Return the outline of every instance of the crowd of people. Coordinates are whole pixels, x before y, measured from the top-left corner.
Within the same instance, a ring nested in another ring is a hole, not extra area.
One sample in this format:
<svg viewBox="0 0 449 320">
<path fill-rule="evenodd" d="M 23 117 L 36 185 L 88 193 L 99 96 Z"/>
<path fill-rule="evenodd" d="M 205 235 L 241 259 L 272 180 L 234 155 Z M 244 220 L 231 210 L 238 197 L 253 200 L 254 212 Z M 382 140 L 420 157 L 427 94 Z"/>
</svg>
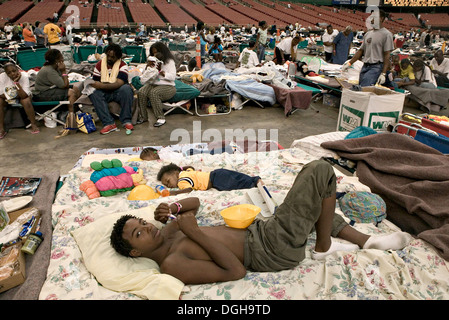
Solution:
<svg viewBox="0 0 449 320">
<path fill-rule="evenodd" d="M 202 21 L 192 27 L 190 32 L 187 26 L 181 31 L 185 37 L 199 37 L 202 64 L 208 57 L 216 62 L 223 62 L 223 50 L 236 43 L 233 37 L 233 31 L 237 34 L 244 35 L 243 40 L 248 46 L 240 53 L 236 68 L 249 68 L 260 66 L 266 62 L 265 54 L 273 38 L 275 41 L 273 62 L 281 66 L 287 61 L 296 61 L 298 44 L 303 41 L 307 41 L 308 46 L 316 45 L 321 42 L 324 50 L 324 59 L 330 63 L 342 65 L 342 72 L 359 60 L 363 62 L 359 80 L 359 86 L 371 86 L 377 84 L 398 88 L 415 85 L 427 88 L 449 87 L 449 61 L 443 56 L 446 51 L 444 39 L 438 31 L 424 30 L 411 30 L 393 34 L 382 25 L 387 15 L 380 9 L 380 21 L 379 25 L 366 31 L 354 31 L 350 25 L 340 32 L 327 24 L 322 32 L 313 33 L 297 24 L 288 26 L 278 31 L 275 26 L 269 26 L 266 21 L 260 21 L 258 27 L 249 25 L 233 30 L 223 25 L 218 28 L 207 27 Z M 4 110 L 7 104 L 16 103 L 22 104 L 30 121 L 32 133 L 40 133 L 34 118 L 34 112 L 31 100 L 36 101 L 69 100 L 67 122 L 60 137 L 76 131 L 75 111 L 74 103 L 81 95 L 80 90 L 70 84 L 62 53 L 56 49 L 49 49 L 45 56 L 46 62 L 37 75 L 34 91 L 30 90 L 27 75 L 10 62 L 2 68 L 6 71 L 0 75 L 0 139 L 4 138 L 7 132 L 4 128 Z M 106 134 L 118 130 L 115 121 L 108 108 L 108 102 L 117 101 L 122 106 L 119 119 L 126 131 L 131 131 L 135 128 L 131 122 L 134 93 L 133 88 L 128 79 L 128 66 L 123 59 L 121 45 L 113 42 L 113 30 L 108 24 L 104 29 L 84 34 L 83 43 L 99 46 L 105 46 L 103 57 L 95 66 L 90 85 L 89 97 L 102 124 L 101 134 Z M 159 127 L 165 124 L 163 102 L 172 98 L 176 94 L 175 83 L 177 72 L 174 56 L 166 44 L 160 40 L 151 45 L 147 66 L 144 71 L 145 81 L 137 93 L 138 124 L 148 121 L 148 102 L 150 103 L 156 120 L 154 126 Z M 5 24 L 3 37 L 20 42 L 25 46 L 52 45 L 62 43 L 72 44 L 74 37 L 70 24 L 55 24 L 56 16 L 45 23 L 38 21 L 32 25 L 28 23 L 13 26 L 9 24 Z M 417 43 L 420 48 L 431 48 L 432 44 L 443 43 L 442 47 L 435 53 L 429 64 L 422 60 L 400 59 L 394 51 L 403 48 L 405 41 Z M 160 31 L 140 24 L 136 31 L 135 37 L 149 38 L 154 35 L 158 40 Z M 197 67 L 193 58 L 185 67 L 188 72 Z M 357 48 L 355 54 L 350 54 L 351 48 Z"/>
</svg>

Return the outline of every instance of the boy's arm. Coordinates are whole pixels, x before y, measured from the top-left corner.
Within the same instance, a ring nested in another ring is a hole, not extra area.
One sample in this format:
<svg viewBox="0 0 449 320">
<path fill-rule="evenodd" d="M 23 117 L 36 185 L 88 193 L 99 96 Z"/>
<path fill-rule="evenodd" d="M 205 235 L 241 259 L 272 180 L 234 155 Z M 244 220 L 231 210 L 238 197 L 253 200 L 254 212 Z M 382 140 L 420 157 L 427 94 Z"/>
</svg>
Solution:
<svg viewBox="0 0 449 320">
<path fill-rule="evenodd" d="M 166 203 L 162 203 L 158 205 L 159 206 L 155 209 L 154 216 L 155 220 L 159 221 L 163 223 L 166 223 L 168 219 L 170 214 L 176 214 L 178 210 L 178 207 L 175 202 L 170 204 Z M 195 197 L 190 197 L 177 201 L 180 205 L 180 209 L 179 214 L 184 212 L 191 211 L 195 214 L 200 206 L 199 198 Z"/>
<path fill-rule="evenodd" d="M 185 284 L 196 284 L 218 282 L 235 280 L 243 278 L 246 273 L 246 269 L 240 261 L 228 248 L 218 241 L 212 239 L 201 231 L 197 224 L 196 219 L 193 214 L 189 212 L 178 216 L 177 222 L 180 229 L 183 233 L 202 248 L 209 255 L 212 260 L 200 260 L 193 258 L 187 254 L 179 252 L 174 253 L 168 256 L 160 266 L 161 272 L 169 274 L 180 280 Z"/>
<path fill-rule="evenodd" d="M 186 188 L 178 190 L 170 191 L 170 195 L 176 195 L 185 193 L 189 193 L 193 191 L 193 188 Z"/>
</svg>

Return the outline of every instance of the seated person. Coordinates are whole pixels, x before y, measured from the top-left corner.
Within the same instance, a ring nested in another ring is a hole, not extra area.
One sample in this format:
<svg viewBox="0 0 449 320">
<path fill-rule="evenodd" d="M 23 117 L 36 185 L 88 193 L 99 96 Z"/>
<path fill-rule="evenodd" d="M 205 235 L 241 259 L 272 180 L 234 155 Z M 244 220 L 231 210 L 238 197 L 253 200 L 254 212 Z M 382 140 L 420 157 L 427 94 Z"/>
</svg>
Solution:
<svg viewBox="0 0 449 320">
<path fill-rule="evenodd" d="M 20 72 L 17 66 L 13 63 L 8 63 L 3 66 L 5 72 L 0 75 L 0 139 L 3 139 L 7 133 L 4 128 L 4 111 L 7 104 L 13 104 L 20 103 L 23 107 L 31 124 L 31 133 L 36 134 L 40 132 L 35 119 L 35 114 L 31 99 L 31 92 L 28 74 Z"/>
<path fill-rule="evenodd" d="M 415 75 L 413 70 L 413 66 L 411 64 L 409 59 L 404 59 L 400 61 L 400 72 L 397 77 L 394 78 L 393 85 L 395 88 L 399 88 L 415 84 Z"/>
<path fill-rule="evenodd" d="M 181 190 L 171 192 L 172 195 L 176 195 L 182 193 L 188 193 L 194 190 L 200 190 L 204 191 L 209 189 L 214 188 L 220 191 L 229 190 L 247 189 L 255 187 L 261 178 L 258 176 L 252 177 L 245 174 L 230 170 L 224 169 L 217 169 L 210 172 L 195 171 L 193 167 L 188 166 L 182 168 L 172 163 L 162 167 L 158 173 L 157 178 L 165 186 L 169 188 L 178 188 Z"/>
<path fill-rule="evenodd" d="M 449 58 L 445 58 L 442 50 L 437 50 L 435 54 L 433 59 L 431 60 L 430 65 L 438 86 L 443 87 L 449 88 L 449 80 L 448 76 L 449 72 Z"/>
<path fill-rule="evenodd" d="M 393 55 L 391 59 L 391 70 L 390 70 L 393 76 L 393 78 L 400 77 L 401 68 L 400 63 L 400 59 L 399 55 Z"/>
<path fill-rule="evenodd" d="M 417 59 L 413 64 L 413 69 L 415 76 L 415 84 L 423 88 L 433 89 L 437 89 L 437 84 L 434 76 L 429 66 L 426 65 L 422 59 Z"/>
<path fill-rule="evenodd" d="M 285 38 L 276 45 L 275 50 L 275 56 L 273 60 L 276 64 L 281 65 L 282 65 L 287 61 L 295 61 L 296 59 L 297 47 L 301 39 L 300 35 L 296 33 L 295 37 L 287 37 Z"/>
<path fill-rule="evenodd" d="M 257 54 L 254 50 L 256 49 L 256 43 L 254 40 L 250 40 L 249 43 L 249 47 L 245 48 L 244 49 L 241 53 L 239 57 L 238 62 L 239 63 L 237 67 L 240 67 L 251 68 L 260 66 L 259 60 Z"/>
<path fill-rule="evenodd" d="M 171 215 L 175 214 L 176 218 L 160 230 L 150 223 L 130 215 L 121 216 L 115 224 L 110 237 L 112 246 L 118 253 L 128 257 L 143 257 L 151 259 L 159 264 L 161 273 L 169 274 L 186 284 L 197 284 L 229 281 L 244 278 L 247 270 L 259 272 L 272 272 L 294 268 L 305 259 L 307 242 L 309 234 L 316 230 L 316 244 L 312 254 L 313 259 L 322 260 L 328 255 L 338 251 L 351 251 L 359 249 L 398 250 L 404 248 L 412 238 L 405 232 L 396 232 L 388 235 L 370 236 L 356 230 L 346 223 L 343 217 L 335 213 L 336 197 L 336 177 L 331 165 L 322 160 L 318 160 L 305 165 L 300 172 L 282 204 L 278 207 L 274 216 L 266 220 L 256 219 L 247 229 L 237 229 L 224 226 L 198 226 L 195 216 L 200 206 L 199 198 L 188 198 L 170 204 L 162 203 L 156 208 L 154 215 L 155 220 L 166 223 Z M 331 237 L 337 237 L 353 243 L 347 244 L 335 241 Z"/>
<path fill-rule="evenodd" d="M 138 98 L 139 122 L 143 122 L 148 121 L 148 100 L 150 102 L 156 121 L 153 125 L 155 127 L 160 127 L 166 123 L 165 116 L 163 109 L 163 102 L 170 100 L 176 93 L 175 81 L 176 77 L 176 67 L 173 55 L 169 49 L 164 43 L 159 41 L 151 45 L 150 50 L 150 55 L 159 59 L 161 63 L 157 63 L 156 67 L 159 72 L 154 81 L 147 83 L 138 90 Z"/>
<path fill-rule="evenodd" d="M 218 62 L 222 62 L 222 58 L 223 58 L 222 54 L 223 48 L 221 44 L 221 38 L 215 35 L 213 44 L 210 47 L 209 51 L 209 55 L 211 55 L 213 56 L 215 61 Z"/>
<path fill-rule="evenodd" d="M 105 57 L 96 64 L 93 74 L 94 83 L 90 84 L 95 90 L 89 97 L 104 127 L 100 131 L 101 134 L 106 134 L 118 130 L 115 121 L 109 111 L 108 102 L 115 101 L 120 104 L 121 110 L 119 118 L 123 125 L 128 130 L 133 130 L 134 128 L 131 122 L 132 116 L 132 107 L 134 95 L 131 87 L 128 83 L 128 66 L 122 59 L 122 50 L 120 46 L 116 44 L 110 44 L 105 50 Z"/>
<path fill-rule="evenodd" d="M 69 101 L 68 108 L 69 113 L 67 117 L 64 129 L 60 134 L 60 136 L 64 136 L 68 134 L 75 133 L 78 129 L 75 117 L 75 109 L 74 104 L 81 94 L 79 90 L 75 87 L 71 88 L 68 78 L 67 71 L 62 53 L 56 49 L 49 49 L 45 54 L 45 63 L 36 76 L 35 87 L 33 94 L 33 100 L 38 102 L 41 101 Z"/>
</svg>

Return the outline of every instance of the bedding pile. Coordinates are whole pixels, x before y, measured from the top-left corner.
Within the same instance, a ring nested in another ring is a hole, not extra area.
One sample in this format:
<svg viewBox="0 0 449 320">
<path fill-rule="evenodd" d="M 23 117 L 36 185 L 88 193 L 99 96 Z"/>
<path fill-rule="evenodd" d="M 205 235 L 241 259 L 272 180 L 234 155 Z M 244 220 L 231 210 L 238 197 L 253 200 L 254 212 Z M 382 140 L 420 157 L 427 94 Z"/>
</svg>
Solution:
<svg viewBox="0 0 449 320">
<path fill-rule="evenodd" d="M 86 165 L 78 165 L 70 171 L 62 188 L 58 191 L 52 210 L 53 235 L 50 263 L 46 279 L 38 299 L 180 299 L 184 300 L 205 299 L 259 299 L 263 300 L 296 299 L 449 299 L 449 272 L 447 264 L 425 240 L 415 238 L 403 250 L 387 251 L 362 249 L 352 252 L 336 252 L 322 261 L 311 260 L 311 255 L 315 242 L 315 233 L 310 234 L 307 248 L 306 259 L 294 269 L 278 272 L 248 272 L 242 280 L 219 283 L 183 286 L 172 279 L 160 280 L 155 287 L 127 289 L 121 292 L 114 291 L 109 283 L 100 283 L 104 274 L 99 274 L 87 262 L 96 257 L 94 252 L 89 255 L 85 244 L 79 243 L 79 235 L 96 223 L 100 224 L 118 213 L 145 211 L 151 217 L 151 210 L 162 202 L 173 201 L 189 196 L 200 198 L 201 205 L 197 214 L 198 224 L 204 226 L 225 224 L 219 212 L 226 207 L 243 203 L 252 203 L 244 190 L 221 192 L 215 190 L 195 191 L 187 195 L 181 195 L 147 201 L 127 201 L 127 193 L 89 200 L 78 186 L 91 175 L 91 171 Z M 303 149 L 301 141 L 296 141 L 287 149 L 265 152 L 207 154 L 196 154 L 183 158 L 177 165 L 190 165 L 203 171 L 224 168 L 261 176 L 273 196 L 279 203 L 285 197 L 297 174 L 306 163 L 319 158 L 320 153 L 330 153 L 319 146 L 321 142 L 330 140 L 329 136 L 321 135 L 315 141 L 307 140 L 308 152 Z M 160 168 L 168 163 L 161 160 L 151 161 L 131 161 L 124 164 L 142 168 L 148 185 L 153 187 L 157 184 L 156 175 Z M 371 235 L 388 234 L 400 229 L 385 219 L 380 225 L 355 223 L 355 228 Z M 359 182 L 358 178 L 345 176 L 336 171 L 338 179 L 337 191 L 371 191 L 368 187 Z M 163 289 L 171 284 L 175 284 L 171 291 Z M 109 272 L 108 264 L 104 264 L 104 272 Z M 344 215 L 337 206 L 337 214 Z M 153 275 L 159 275 L 156 268 Z"/>
</svg>

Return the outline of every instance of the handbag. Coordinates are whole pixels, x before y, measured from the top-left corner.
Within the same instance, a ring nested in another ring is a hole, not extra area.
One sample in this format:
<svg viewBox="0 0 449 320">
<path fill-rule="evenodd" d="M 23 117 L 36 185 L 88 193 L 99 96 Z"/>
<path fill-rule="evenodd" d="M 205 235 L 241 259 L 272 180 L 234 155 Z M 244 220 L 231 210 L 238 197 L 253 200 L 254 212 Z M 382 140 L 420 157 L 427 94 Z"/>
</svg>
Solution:
<svg viewBox="0 0 449 320">
<path fill-rule="evenodd" d="M 80 112 L 76 114 L 76 122 L 77 120 L 78 129 L 83 132 L 88 134 L 89 133 L 96 131 L 95 121 L 94 120 L 91 114 L 87 113 L 82 113 Z"/>
</svg>

